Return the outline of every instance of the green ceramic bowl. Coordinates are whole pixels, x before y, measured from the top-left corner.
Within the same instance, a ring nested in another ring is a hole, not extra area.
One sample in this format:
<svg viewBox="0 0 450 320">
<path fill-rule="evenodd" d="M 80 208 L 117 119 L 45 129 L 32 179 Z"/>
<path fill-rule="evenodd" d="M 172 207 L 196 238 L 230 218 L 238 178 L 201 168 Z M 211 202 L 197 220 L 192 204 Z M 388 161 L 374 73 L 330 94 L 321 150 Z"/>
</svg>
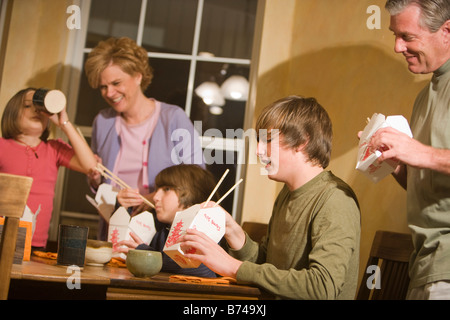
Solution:
<svg viewBox="0 0 450 320">
<path fill-rule="evenodd" d="M 139 277 L 150 277 L 155 275 L 159 273 L 162 267 L 162 256 L 161 252 L 156 251 L 138 250 L 129 250 L 127 255 L 126 262 L 127 268 L 134 276 Z"/>
</svg>

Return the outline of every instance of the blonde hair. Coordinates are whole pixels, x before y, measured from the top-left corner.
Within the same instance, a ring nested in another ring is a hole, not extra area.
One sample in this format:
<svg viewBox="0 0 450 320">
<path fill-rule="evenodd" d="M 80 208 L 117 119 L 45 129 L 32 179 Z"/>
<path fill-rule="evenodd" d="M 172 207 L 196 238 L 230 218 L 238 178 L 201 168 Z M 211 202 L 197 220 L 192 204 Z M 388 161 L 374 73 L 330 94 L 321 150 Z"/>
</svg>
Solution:
<svg viewBox="0 0 450 320">
<path fill-rule="evenodd" d="M 149 64 L 147 51 L 130 38 L 123 37 L 121 38 L 110 38 L 99 43 L 89 54 L 85 64 L 85 72 L 89 83 L 92 88 L 98 88 L 99 86 L 101 73 L 111 64 L 117 65 L 126 73 L 132 76 L 138 74 L 142 74 L 141 88 L 144 92 L 150 84 L 153 77 L 153 69 Z"/>
</svg>

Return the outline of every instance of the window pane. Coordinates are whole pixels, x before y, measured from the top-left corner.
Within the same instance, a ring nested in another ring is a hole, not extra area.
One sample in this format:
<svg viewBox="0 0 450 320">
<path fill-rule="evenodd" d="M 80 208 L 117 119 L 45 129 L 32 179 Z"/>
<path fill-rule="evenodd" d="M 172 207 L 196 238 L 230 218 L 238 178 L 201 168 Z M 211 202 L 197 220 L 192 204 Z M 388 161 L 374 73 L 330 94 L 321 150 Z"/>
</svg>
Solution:
<svg viewBox="0 0 450 320">
<path fill-rule="evenodd" d="M 232 151 L 212 150 L 204 149 L 204 153 L 206 158 L 205 160 L 208 164 L 207 165 L 207 170 L 211 172 L 214 176 L 217 182 L 219 181 L 223 175 L 227 168 L 230 170 L 228 174 L 224 180 L 221 184 L 218 190 L 219 198 L 220 198 L 234 186 L 236 177 L 237 164 L 237 153 Z M 234 193 L 236 189 L 226 197 L 220 204 L 225 210 L 232 214 Z M 222 153 L 221 157 L 224 159 L 223 163 L 215 163 L 218 161 L 210 161 L 218 158 L 217 153 Z M 235 163 L 226 163 L 225 159 L 235 159 Z M 214 159 L 209 159 L 208 156 L 210 153 Z"/>
<path fill-rule="evenodd" d="M 226 137 L 226 129 L 242 129 L 244 122 L 246 101 L 235 101 L 227 99 L 224 100 L 225 104 L 221 107 L 211 106 L 207 105 L 197 94 L 193 94 L 191 114 L 190 116 L 192 121 L 202 121 L 202 134 L 209 129 L 218 129 L 222 133 L 222 137 Z M 194 87 L 197 88 L 201 83 L 212 81 L 221 86 L 226 79 L 233 75 L 240 75 L 248 79 L 249 73 L 249 66 L 208 62 L 198 62 L 197 66 L 197 70 Z M 236 137 L 241 139 L 241 136 Z"/>
<path fill-rule="evenodd" d="M 121 0 L 92 0 L 86 40 L 86 47 L 91 48 L 95 47 L 99 41 L 104 40 L 110 37 L 128 37 L 136 40 L 141 6 L 141 0 L 129 0 L 125 1 Z"/>
<path fill-rule="evenodd" d="M 257 0 L 205 0 L 200 39 L 199 46 L 199 52 L 207 52 L 219 57 L 224 57 L 250 59 L 252 47 L 255 21 L 257 4 Z"/>
<path fill-rule="evenodd" d="M 204 0 L 204 11 L 202 17 L 202 25 L 199 42 L 199 52 L 209 52 L 218 57 L 245 59 L 251 59 L 251 55 L 257 0 Z M 147 9 L 145 13 L 145 21 L 141 21 L 143 28 L 142 46 L 150 52 L 192 54 L 198 0 L 147 0 Z M 93 48 L 102 40 L 112 37 L 128 37 L 137 40 L 138 29 L 142 0 L 91 0 L 91 6 L 85 48 Z M 173 60 L 150 57 L 150 63 L 154 70 L 154 79 L 144 95 L 161 101 L 177 105 L 185 109 L 191 60 Z M 221 114 L 213 113 L 210 107 L 194 92 L 190 115 L 192 121 L 201 121 L 201 134 L 212 135 L 210 129 L 218 129 L 224 138 L 242 138 L 239 133 L 244 121 L 246 102 L 226 99 L 220 108 Z M 85 198 L 85 194 L 92 195 L 84 175 L 67 169 L 65 177 L 62 205 L 63 211 L 96 214 L 96 211 Z M 91 89 L 82 69 L 75 122 L 79 126 L 92 126 L 93 120 L 100 110 L 109 107 L 100 94 L 99 89 Z M 234 185 L 237 171 L 237 151 L 224 151 L 219 149 L 215 150 L 204 149 L 208 169 L 215 175 L 217 181 L 221 178 L 226 168 L 230 169 L 230 173 L 220 187 L 219 191 L 222 195 Z M 197 63 L 194 88 L 206 81 L 214 80 L 220 86 L 230 75 L 240 75 L 249 78 L 249 65 L 228 64 L 213 62 L 201 62 Z M 232 193 L 220 204 L 232 214 L 234 193 Z M 227 129 L 235 130 L 236 136 L 227 137 Z M 88 220 L 94 227 L 97 222 Z M 76 107 L 69 104 L 68 108 Z"/>
<path fill-rule="evenodd" d="M 85 73 L 83 68 L 80 81 L 80 86 L 77 107 L 77 111 L 75 119 L 75 124 L 82 126 L 92 126 L 92 122 L 99 111 L 109 106 L 101 96 L 99 89 L 94 89 L 89 86 Z M 87 57 L 86 53 L 84 61 Z"/>
<path fill-rule="evenodd" d="M 95 196 L 89 188 L 86 175 L 72 170 L 65 170 L 64 188 L 65 192 L 64 193 L 62 204 L 62 208 L 64 211 L 84 213 L 97 214 L 97 210 L 89 203 L 85 196 L 85 195 L 89 195 L 94 198 Z M 87 141 L 90 145 L 90 139 L 86 138 Z"/>
<path fill-rule="evenodd" d="M 147 5 L 145 25 L 143 36 L 142 44 L 148 51 L 157 52 L 188 54 L 192 52 L 197 6 L 198 0 L 149 0 Z"/>
<path fill-rule="evenodd" d="M 146 90 L 145 95 L 156 99 L 157 100 L 168 103 L 177 105 L 185 109 L 187 91 L 190 65 L 190 61 L 180 60 L 174 60 L 155 58 L 151 58 L 149 61 L 154 71 L 154 77 L 148 89 Z"/>
</svg>

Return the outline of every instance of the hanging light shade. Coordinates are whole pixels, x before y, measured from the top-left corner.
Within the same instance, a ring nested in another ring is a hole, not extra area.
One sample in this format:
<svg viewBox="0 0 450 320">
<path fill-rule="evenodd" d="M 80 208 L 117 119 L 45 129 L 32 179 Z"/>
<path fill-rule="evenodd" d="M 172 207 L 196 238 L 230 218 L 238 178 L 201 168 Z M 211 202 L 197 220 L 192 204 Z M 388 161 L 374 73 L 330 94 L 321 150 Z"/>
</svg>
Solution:
<svg viewBox="0 0 450 320">
<path fill-rule="evenodd" d="M 219 115 L 223 114 L 223 108 L 219 106 L 210 106 L 209 108 L 209 112 L 214 115 Z"/>
<path fill-rule="evenodd" d="M 246 101 L 248 97 L 249 88 L 249 84 L 246 78 L 238 75 L 234 75 L 225 80 L 221 87 L 222 94 L 226 99 L 238 101 Z"/>
<path fill-rule="evenodd" d="M 220 88 L 217 83 L 210 81 L 208 81 L 201 84 L 195 89 L 195 93 L 203 100 L 206 105 L 211 106 L 220 106 L 220 107 L 225 105 L 225 100 L 220 89 Z"/>
</svg>

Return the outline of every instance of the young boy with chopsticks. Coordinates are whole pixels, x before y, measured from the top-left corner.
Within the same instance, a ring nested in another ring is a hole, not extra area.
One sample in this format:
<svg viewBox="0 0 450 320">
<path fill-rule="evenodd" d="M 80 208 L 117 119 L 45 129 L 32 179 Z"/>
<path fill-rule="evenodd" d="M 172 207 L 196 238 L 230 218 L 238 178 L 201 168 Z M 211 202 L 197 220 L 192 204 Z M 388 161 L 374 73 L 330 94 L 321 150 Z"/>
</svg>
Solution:
<svg viewBox="0 0 450 320">
<path fill-rule="evenodd" d="M 150 244 L 146 244 L 135 234 L 131 233 L 133 240 L 126 240 L 119 243 L 128 247 L 119 249 L 120 252 L 127 253 L 129 248 L 141 250 L 161 251 L 163 258 L 163 263 L 161 271 L 177 274 L 181 274 L 193 276 L 212 277 L 216 277 L 215 273 L 202 264 L 197 268 L 182 268 L 163 251 L 171 226 L 177 212 L 184 210 L 196 204 L 203 202 L 211 194 L 212 200 L 217 201 L 218 197 L 216 192 L 211 193 L 215 185 L 215 180 L 213 174 L 197 165 L 191 164 L 180 164 L 163 169 L 155 178 L 155 182 L 156 190 L 154 195 L 155 211 L 157 220 L 160 225 Z M 143 201 L 136 190 L 126 189 L 119 190 L 118 197 L 117 197 L 120 204 L 126 207 L 131 206 L 138 206 Z"/>
<path fill-rule="evenodd" d="M 183 246 L 196 248 L 196 254 L 186 254 L 187 258 L 198 260 L 220 275 L 234 278 L 239 282 L 250 282 L 283 299 L 354 299 L 356 293 L 358 276 L 360 231 L 360 211 L 356 196 L 350 187 L 344 182 L 325 169 L 329 163 L 331 153 L 332 125 L 327 113 L 314 98 L 304 98 L 296 96 L 289 96 L 266 107 L 258 119 L 256 129 L 259 134 L 258 139 L 257 154 L 265 165 L 269 179 L 285 183 L 275 202 L 267 233 L 261 244 L 254 242 L 233 219 L 231 215 L 227 215 L 225 238 L 229 247 L 228 253 L 203 234 L 189 229 L 183 240 Z"/>
</svg>

